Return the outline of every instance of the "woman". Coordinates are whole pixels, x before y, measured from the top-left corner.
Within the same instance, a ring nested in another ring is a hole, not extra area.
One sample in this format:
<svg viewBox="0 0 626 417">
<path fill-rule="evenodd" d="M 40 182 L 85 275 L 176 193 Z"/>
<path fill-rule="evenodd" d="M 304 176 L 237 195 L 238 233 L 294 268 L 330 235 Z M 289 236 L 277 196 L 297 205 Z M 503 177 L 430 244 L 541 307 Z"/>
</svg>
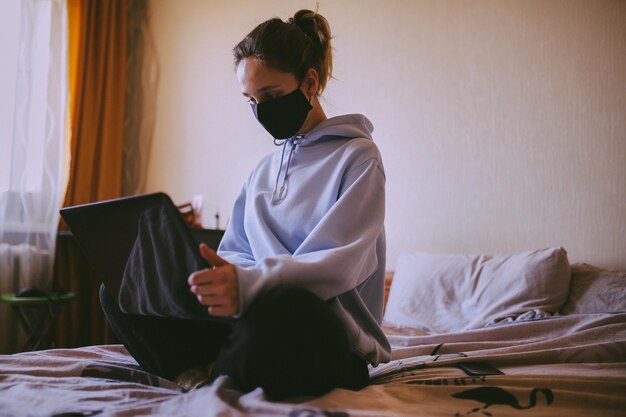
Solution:
<svg viewBox="0 0 626 417">
<path fill-rule="evenodd" d="M 325 17 L 308 10 L 301 10 L 286 22 L 275 18 L 261 23 L 233 49 L 238 78 L 244 97 L 250 102 L 254 115 L 282 149 L 264 158 L 249 176 L 235 204 L 231 220 L 217 253 L 201 244 L 200 253 L 214 268 L 194 272 L 188 279 L 189 289 L 212 317 L 236 318 L 234 322 L 181 320 L 122 315 L 104 299 L 103 306 L 118 336 L 141 365 L 153 372 L 170 378 L 188 368 L 213 363 L 211 376 L 229 375 L 244 392 L 261 386 L 270 399 L 279 399 L 294 395 L 320 395 L 336 387 L 359 389 L 368 384 L 367 363 L 376 364 L 389 360 L 390 347 L 379 326 L 382 319 L 385 263 L 384 210 L 384 174 L 380 153 L 371 138 L 372 125 L 363 115 L 350 115 L 327 118 L 318 99 L 332 73 L 331 34 Z M 147 334 L 150 328 L 162 339 L 166 325 L 171 327 L 172 347 L 155 347 L 150 342 L 151 335 L 138 335 L 137 327 Z M 135 326 L 128 325 L 129 319 L 138 320 Z"/>
</svg>

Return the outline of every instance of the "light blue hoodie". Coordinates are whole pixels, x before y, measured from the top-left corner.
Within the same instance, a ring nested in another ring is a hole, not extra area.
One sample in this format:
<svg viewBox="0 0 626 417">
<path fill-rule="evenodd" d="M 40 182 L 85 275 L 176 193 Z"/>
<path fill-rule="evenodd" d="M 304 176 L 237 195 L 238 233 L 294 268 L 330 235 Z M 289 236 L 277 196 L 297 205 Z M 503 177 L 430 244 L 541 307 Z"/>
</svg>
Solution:
<svg viewBox="0 0 626 417">
<path fill-rule="evenodd" d="M 353 351 L 375 366 L 390 359 L 390 346 L 380 327 L 383 314 L 384 277 L 386 264 L 384 222 L 385 196 L 385 176 L 380 154 L 371 137 L 373 126 L 364 115 L 345 115 L 325 120 L 307 133 L 284 141 L 282 150 L 264 157 L 248 178 L 235 204 L 230 222 L 217 253 L 236 266 L 242 312 L 260 291 L 279 285 L 304 287 L 328 301 L 345 325 Z"/>
</svg>

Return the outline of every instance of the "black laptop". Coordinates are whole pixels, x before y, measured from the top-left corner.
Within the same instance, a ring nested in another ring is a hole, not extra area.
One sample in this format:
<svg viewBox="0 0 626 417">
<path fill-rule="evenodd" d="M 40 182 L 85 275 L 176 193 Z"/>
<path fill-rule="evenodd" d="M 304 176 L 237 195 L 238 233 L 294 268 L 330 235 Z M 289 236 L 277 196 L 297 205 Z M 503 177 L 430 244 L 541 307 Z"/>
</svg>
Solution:
<svg viewBox="0 0 626 417">
<path fill-rule="evenodd" d="M 152 297 L 147 292 L 157 289 L 144 287 L 141 282 L 147 274 L 151 280 L 156 274 L 160 276 L 160 282 L 173 287 L 159 290 L 163 293 L 171 294 L 172 300 L 155 300 L 162 305 L 181 304 L 194 306 L 191 315 L 178 311 L 155 312 L 149 304 L 136 306 L 141 311 L 126 311 L 132 313 L 195 318 L 199 315 L 206 315 L 206 309 L 198 304 L 189 290 L 185 280 L 191 272 L 210 265 L 200 256 L 198 245 L 202 242 L 216 250 L 222 235 L 222 231 L 190 228 L 185 222 L 178 209 L 167 194 L 160 192 L 64 208 L 60 213 L 86 257 L 101 277 L 111 295 L 123 304 L 130 296 L 139 300 Z M 127 294 L 119 293 L 123 281 Z M 131 300 L 126 306 L 135 302 Z"/>
</svg>

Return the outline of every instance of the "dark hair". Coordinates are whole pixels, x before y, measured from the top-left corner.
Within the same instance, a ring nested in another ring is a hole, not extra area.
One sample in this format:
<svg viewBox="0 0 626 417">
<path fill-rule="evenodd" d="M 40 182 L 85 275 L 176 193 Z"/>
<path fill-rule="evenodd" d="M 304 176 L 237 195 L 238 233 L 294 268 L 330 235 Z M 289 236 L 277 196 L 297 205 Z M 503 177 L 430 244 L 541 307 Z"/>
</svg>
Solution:
<svg viewBox="0 0 626 417">
<path fill-rule="evenodd" d="M 302 82 L 308 70 L 312 68 L 317 71 L 319 78 L 319 87 L 317 93 L 319 95 L 332 75 L 332 65 L 331 34 L 329 24 L 323 16 L 315 12 L 303 9 L 297 12 L 285 22 L 278 18 L 268 20 L 258 25 L 240 42 L 233 49 L 234 60 L 236 66 L 245 58 L 253 57 L 258 59 L 265 65 L 279 71 L 293 73 L 298 81 Z"/>
</svg>

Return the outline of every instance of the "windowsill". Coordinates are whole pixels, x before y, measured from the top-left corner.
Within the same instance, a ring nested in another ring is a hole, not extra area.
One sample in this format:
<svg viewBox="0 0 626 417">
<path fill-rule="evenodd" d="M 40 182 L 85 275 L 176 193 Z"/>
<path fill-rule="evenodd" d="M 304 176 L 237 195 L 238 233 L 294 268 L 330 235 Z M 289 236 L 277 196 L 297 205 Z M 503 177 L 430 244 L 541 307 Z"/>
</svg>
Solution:
<svg viewBox="0 0 626 417">
<path fill-rule="evenodd" d="M 49 247 L 49 243 L 54 231 L 50 226 L 42 224 L 7 223 L 0 226 L 2 242 L 11 245 L 28 244 L 37 246 L 41 249 L 45 249 Z"/>
</svg>

